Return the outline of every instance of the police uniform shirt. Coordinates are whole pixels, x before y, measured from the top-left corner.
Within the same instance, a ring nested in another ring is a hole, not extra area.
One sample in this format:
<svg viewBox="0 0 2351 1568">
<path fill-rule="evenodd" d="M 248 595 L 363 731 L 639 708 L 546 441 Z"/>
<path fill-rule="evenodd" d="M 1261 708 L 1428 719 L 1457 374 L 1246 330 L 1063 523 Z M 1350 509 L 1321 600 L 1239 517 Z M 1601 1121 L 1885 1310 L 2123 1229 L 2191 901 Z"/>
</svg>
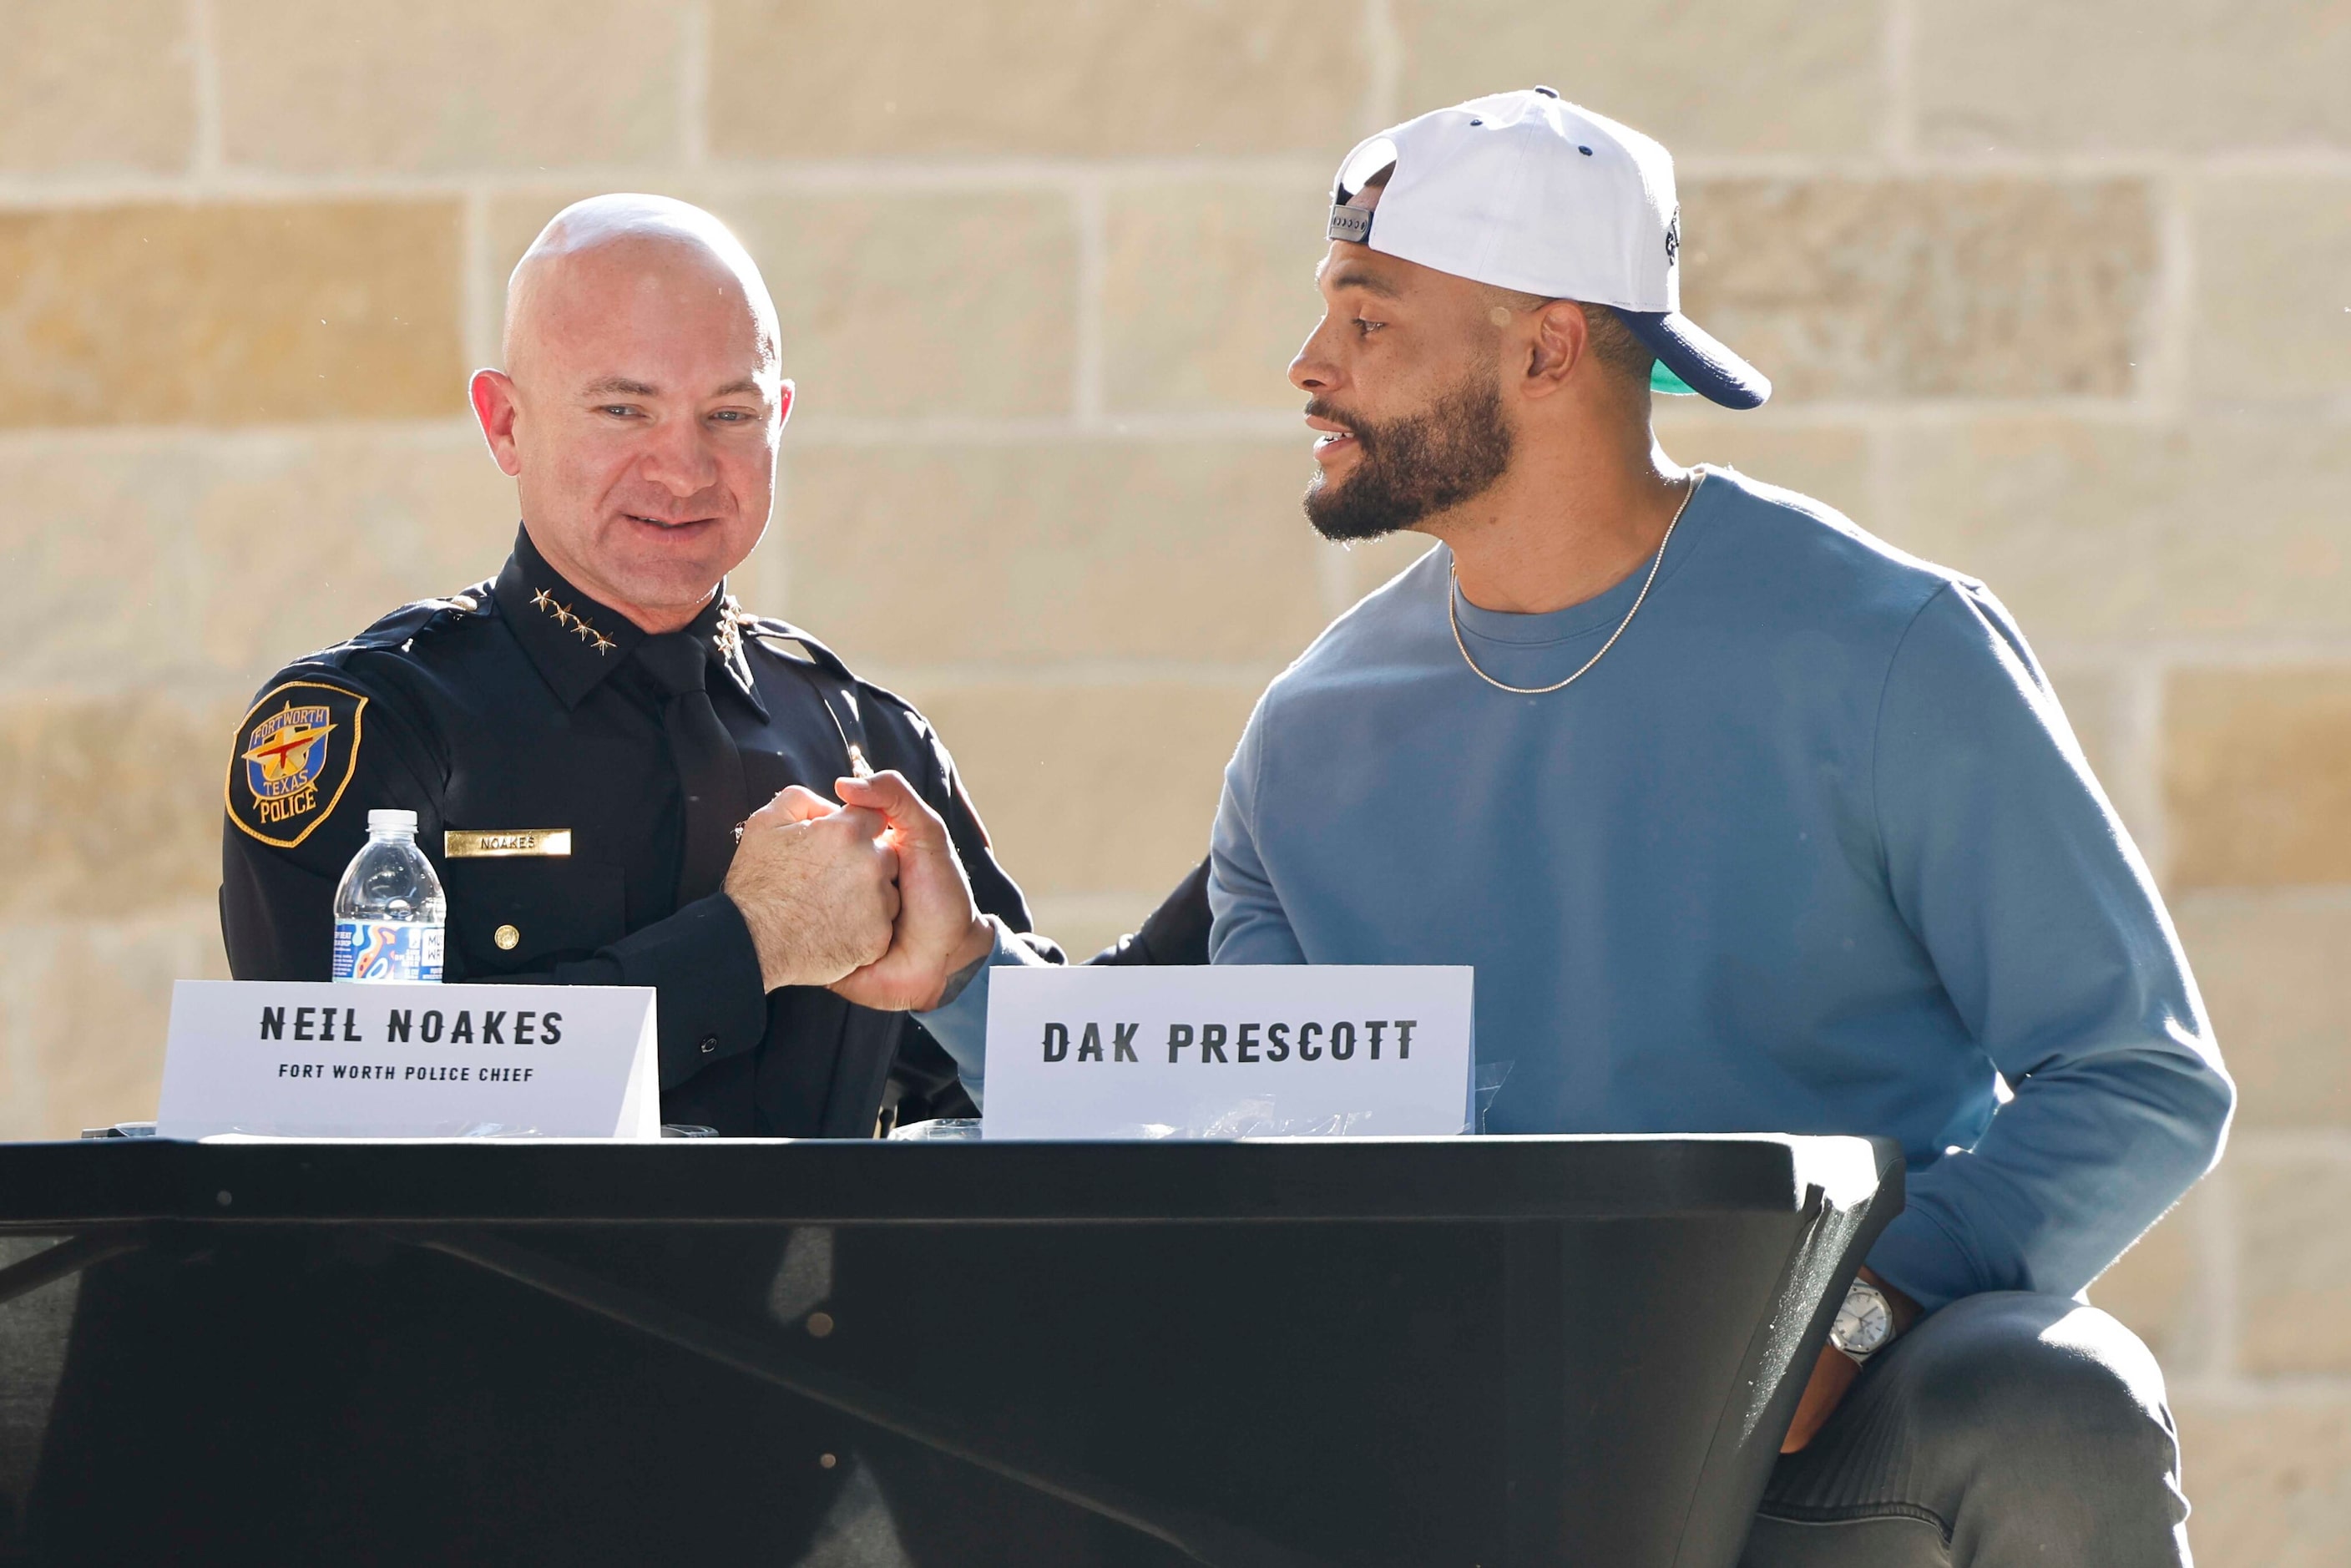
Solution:
<svg viewBox="0 0 2351 1568">
<path fill-rule="evenodd" d="M 238 979 L 326 980 L 331 974 L 334 889 L 365 839 L 370 809 L 409 809 L 447 896 L 446 980 L 652 986 L 657 989 L 663 1117 L 733 1134 L 870 1136 L 894 1067 L 947 1113 L 967 1107 L 938 1048 L 902 1016 L 855 1008 L 820 988 L 765 991 L 757 953 L 740 913 L 722 892 L 678 902 L 685 843 L 684 794 L 664 724 L 667 694 L 637 653 L 647 634 L 552 571 L 523 532 L 498 579 L 450 599 L 407 606 L 351 640 L 294 663 L 271 678 L 237 729 L 227 765 L 221 919 L 231 969 Z M 874 770 L 897 769 L 945 820 L 981 909 L 1024 933 L 1029 923 L 1022 893 L 997 863 L 946 751 L 920 713 L 891 694 L 856 680 L 827 649 L 784 623 L 744 615 L 722 591 L 685 631 L 705 653 L 708 701 L 738 750 L 750 808 L 795 782 L 824 793 L 862 757 Z"/>
</svg>

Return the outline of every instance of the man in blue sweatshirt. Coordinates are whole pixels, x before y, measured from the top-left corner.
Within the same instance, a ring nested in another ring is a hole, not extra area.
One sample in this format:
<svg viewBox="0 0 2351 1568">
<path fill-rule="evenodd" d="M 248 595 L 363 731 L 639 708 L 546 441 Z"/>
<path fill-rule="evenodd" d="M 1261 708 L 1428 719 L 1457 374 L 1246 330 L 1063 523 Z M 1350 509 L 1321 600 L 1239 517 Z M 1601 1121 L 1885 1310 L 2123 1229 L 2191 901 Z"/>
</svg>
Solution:
<svg viewBox="0 0 2351 1568">
<path fill-rule="evenodd" d="M 1214 962 L 1474 965 L 1478 1040 L 1496 1133 L 1770 1131 L 1887 1134 L 1908 1152 L 1908 1206 L 1878 1241 L 1813 1376 L 1746 1552 L 1750 1565 L 2186 1564 L 2176 1437 L 2152 1356 L 2125 1327 L 2074 1298 L 2216 1160 L 2233 1101 L 2195 986 L 2147 870 L 2102 792 L 2021 632 L 1982 584 L 1902 554 L 1820 504 L 1720 469 L 1676 466 L 1651 434 L 1651 391 L 1695 391 L 1732 408 L 1760 404 L 1769 382 L 1677 312 L 1678 216 L 1664 149 L 1539 87 L 1426 115 L 1364 142 L 1341 168 L 1319 281 L 1326 313 L 1290 369 L 1319 440 L 1308 517 L 1337 540 L 1416 529 L 1440 545 L 1339 621 L 1266 692 L 1228 769 L 1209 878 Z M 902 921 L 935 956 L 912 998 L 977 1089 L 985 985 L 956 982 L 1034 956 L 951 900 L 925 938 L 930 898 L 909 883 Z"/>
</svg>

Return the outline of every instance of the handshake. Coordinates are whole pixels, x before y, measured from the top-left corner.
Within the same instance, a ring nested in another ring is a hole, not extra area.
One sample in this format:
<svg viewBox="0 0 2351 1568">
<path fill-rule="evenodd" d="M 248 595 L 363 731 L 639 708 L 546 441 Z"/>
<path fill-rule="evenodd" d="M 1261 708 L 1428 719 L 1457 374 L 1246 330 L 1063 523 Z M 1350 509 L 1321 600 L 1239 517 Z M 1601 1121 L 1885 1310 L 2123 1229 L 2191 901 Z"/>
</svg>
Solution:
<svg viewBox="0 0 2351 1568">
<path fill-rule="evenodd" d="M 836 781 L 840 807 L 799 785 L 786 789 L 747 820 L 724 886 L 753 936 L 767 990 L 795 985 L 827 986 L 852 1003 L 884 1010 L 923 1010 L 938 1005 L 949 977 L 988 953 L 994 930 L 980 914 L 943 821 L 897 771 Z"/>
</svg>

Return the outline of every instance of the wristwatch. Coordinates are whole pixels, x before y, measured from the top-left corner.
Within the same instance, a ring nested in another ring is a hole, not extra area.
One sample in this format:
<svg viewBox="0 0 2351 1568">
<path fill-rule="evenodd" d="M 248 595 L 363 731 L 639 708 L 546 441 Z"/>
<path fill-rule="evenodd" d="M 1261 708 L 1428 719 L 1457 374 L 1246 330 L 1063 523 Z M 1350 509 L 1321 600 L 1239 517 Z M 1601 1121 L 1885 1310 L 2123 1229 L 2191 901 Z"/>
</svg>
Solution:
<svg viewBox="0 0 2351 1568">
<path fill-rule="evenodd" d="M 1892 1304 L 1882 1290 L 1865 1281 L 1857 1279 L 1851 1285 L 1830 1329 L 1829 1343 L 1858 1364 L 1865 1363 L 1895 1337 L 1896 1327 Z"/>
</svg>

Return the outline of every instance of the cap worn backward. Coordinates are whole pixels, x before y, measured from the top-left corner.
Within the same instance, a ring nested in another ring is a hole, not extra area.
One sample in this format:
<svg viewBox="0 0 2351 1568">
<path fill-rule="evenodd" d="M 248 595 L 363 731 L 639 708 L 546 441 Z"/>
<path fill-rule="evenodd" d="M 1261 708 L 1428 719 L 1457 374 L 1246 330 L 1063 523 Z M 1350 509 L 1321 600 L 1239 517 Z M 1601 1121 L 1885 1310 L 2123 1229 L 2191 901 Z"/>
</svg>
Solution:
<svg viewBox="0 0 2351 1568">
<path fill-rule="evenodd" d="M 1660 144 L 1639 132 L 1537 88 L 1484 97 L 1417 117 L 1365 140 L 1344 159 L 1334 184 L 1328 237 L 1358 244 L 1437 270 L 1511 290 L 1613 307 L 1660 362 L 1659 391 L 1693 391 L 1729 408 L 1757 407 L 1770 396 L 1770 380 L 1679 312 L 1679 219 L 1671 157 Z M 1347 205 L 1367 179 L 1390 163 L 1395 167 L 1375 210 Z"/>
</svg>

